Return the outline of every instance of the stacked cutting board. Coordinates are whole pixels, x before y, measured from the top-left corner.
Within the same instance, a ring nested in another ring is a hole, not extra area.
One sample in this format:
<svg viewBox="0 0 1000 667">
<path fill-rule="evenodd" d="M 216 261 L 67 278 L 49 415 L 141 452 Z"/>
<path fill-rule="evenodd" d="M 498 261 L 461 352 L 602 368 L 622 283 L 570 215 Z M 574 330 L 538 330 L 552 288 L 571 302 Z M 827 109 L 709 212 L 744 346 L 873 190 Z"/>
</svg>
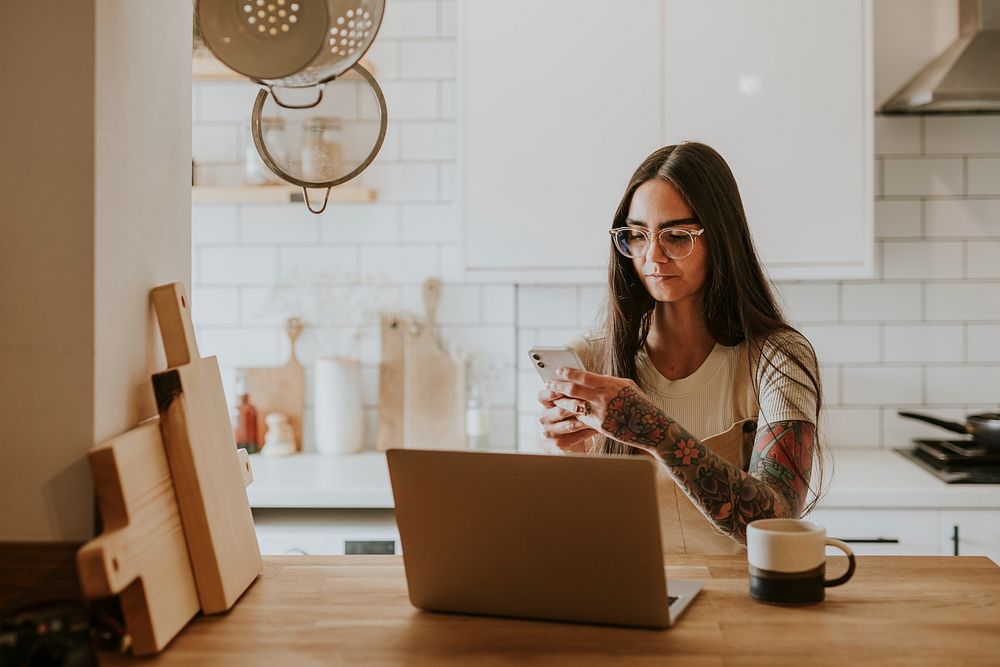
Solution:
<svg viewBox="0 0 1000 667">
<path fill-rule="evenodd" d="M 381 332 L 382 355 L 379 388 L 379 415 L 377 445 L 379 449 L 397 448 L 464 449 L 466 445 L 465 424 L 465 366 L 443 350 L 438 340 L 436 316 L 441 289 L 441 282 L 431 277 L 423 284 L 424 320 L 422 324 L 403 314 L 391 313 L 382 315 Z"/>
<path fill-rule="evenodd" d="M 247 391 L 257 411 L 257 432 L 261 440 L 261 446 L 266 431 L 265 420 L 268 414 L 277 412 L 287 416 L 293 428 L 297 449 L 301 451 L 303 443 L 303 420 L 305 401 L 305 371 L 296 354 L 296 343 L 303 329 L 303 322 L 297 318 L 291 318 L 286 321 L 285 332 L 289 340 L 290 357 L 284 365 L 274 368 L 246 368 L 239 371 L 245 375 Z"/>
<path fill-rule="evenodd" d="M 180 282 L 155 288 L 151 295 L 167 357 L 168 369 L 152 377 L 160 419 L 143 425 L 93 449 L 89 456 L 105 532 L 81 548 L 76 559 L 85 595 L 92 598 L 121 594 L 122 610 L 135 655 L 146 655 L 160 651 L 199 610 L 207 614 L 229 610 L 260 572 L 262 563 L 245 488 L 251 477 L 248 458 L 236 448 L 216 357 L 200 358 L 195 340 L 188 301 Z"/>
</svg>

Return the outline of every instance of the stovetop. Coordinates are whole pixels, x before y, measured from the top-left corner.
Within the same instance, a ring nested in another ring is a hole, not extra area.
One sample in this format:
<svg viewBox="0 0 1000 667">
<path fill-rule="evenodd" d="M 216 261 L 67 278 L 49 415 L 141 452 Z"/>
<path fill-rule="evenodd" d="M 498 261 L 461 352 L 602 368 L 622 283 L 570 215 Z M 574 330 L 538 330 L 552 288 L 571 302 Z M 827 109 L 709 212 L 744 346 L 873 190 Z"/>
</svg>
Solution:
<svg viewBox="0 0 1000 667">
<path fill-rule="evenodd" d="M 917 464 L 946 483 L 952 484 L 963 483 L 1000 484 L 1000 454 L 988 453 L 984 450 L 975 446 L 971 440 L 937 440 L 915 439 L 913 448 L 906 449 L 902 448 L 893 450 Z"/>
</svg>

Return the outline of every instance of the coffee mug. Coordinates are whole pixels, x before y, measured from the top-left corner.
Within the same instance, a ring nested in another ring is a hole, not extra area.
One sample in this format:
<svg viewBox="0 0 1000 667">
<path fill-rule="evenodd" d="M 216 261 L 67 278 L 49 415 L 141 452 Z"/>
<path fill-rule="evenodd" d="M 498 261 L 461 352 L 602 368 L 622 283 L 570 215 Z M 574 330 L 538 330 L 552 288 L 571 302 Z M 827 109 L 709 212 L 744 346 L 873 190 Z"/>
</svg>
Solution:
<svg viewBox="0 0 1000 667">
<path fill-rule="evenodd" d="M 849 546 L 840 540 L 827 538 L 825 527 L 806 521 L 794 519 L 764 519 L 751 522 L 747 529 L 747 542 L 751 597 L 762 602 L 781 604 L 812 604 L 824 600 L 826 588 L 845 584 L 855 572 L 855 557 Z M 848 557 L 848 570 L 842 575 L 833 579 L 825 579 L 825 548 L 828 544 L 843 550 Z"/>
</svg>

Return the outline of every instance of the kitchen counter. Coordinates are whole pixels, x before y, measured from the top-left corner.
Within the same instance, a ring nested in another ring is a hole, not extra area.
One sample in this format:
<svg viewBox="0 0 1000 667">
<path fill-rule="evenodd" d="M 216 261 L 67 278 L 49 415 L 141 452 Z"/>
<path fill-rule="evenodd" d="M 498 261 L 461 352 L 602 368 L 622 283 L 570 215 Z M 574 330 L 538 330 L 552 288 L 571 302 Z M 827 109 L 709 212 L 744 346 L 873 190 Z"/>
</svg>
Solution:
<svg viewBox="0 0 1000 667">
<path fill-rule="evenodd" d="M 266 558 L 263 572 L 230 613 L 196 618 L 158 658 L 141 662 L 150 665 L 439 665 L 526 664 L 538 665 L 671 664 L 698 665 L 743 664 L 995 664 L 1000 650 L 1000 568 L 987 559 L 974 557 L 859 557 L 857 572 L 849 584 L 829 590 L 825 603 L 801 608 L 763 605 L 749 599 L 745 556 L 669 556 L 667 568 L 670 577 L 703 579 L 706 586 L 674 628 L 663 631 L 427 613 L 409 605 L 401 556 L 302 557 Z M 103 655 L 101 664 L 138 664 L 124 657 Z M 831 559 L 830 571 L 837 572 L 846 565 L 842 557 Z"/>
<path fill-rule="evenodd" d="M 259 455 L 250 456 L 254 479 L 247 490 L 251 508 L 301 508 L 390 509 L 394 507 L 385 453 L 376 451 L 342 455 L 325 455 L 309 452 L 282 458 L 269 458 Z"/>
<path fill-rule="evenodd" d="M 351 508 L 392 509 L 393 501 L 384 452 L 364 452 L 356 454 L 335 456 L 306 453 L 283 459 L 270 459 L 260 456 L 252 457 L 254 480 L 248 491 L 251 506 L 257 508 Z M 948 485 L 894 452 L 883 450 L 839 450 L 833 453 L 833 473 L 828 481 L 829 491 L 821 506 L 825 509 L 850 508 L 1000 508 L 1000 485 Z"/>
</svg>

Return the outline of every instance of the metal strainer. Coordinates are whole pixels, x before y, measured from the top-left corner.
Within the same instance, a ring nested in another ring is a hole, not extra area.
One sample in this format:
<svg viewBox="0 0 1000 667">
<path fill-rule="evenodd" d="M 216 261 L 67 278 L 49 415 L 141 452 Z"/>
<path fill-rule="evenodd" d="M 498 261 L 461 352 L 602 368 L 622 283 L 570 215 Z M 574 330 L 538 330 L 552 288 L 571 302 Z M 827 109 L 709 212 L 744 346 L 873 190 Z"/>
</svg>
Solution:
<svg viewBox="0 0 1000 667">
<path fill-rule="evenodd" d="M 384 0 L 198 0 L 197 10 L 199 25 L 207 46 L 225 64 L 239 73 L 267 87 L 277 105 L 310 108 L 319 104 L 323 95 L 323 84 L 334 80 L 358 62 L 373 42 L 381 24 L 385 6 Z M 275 94 L 275 87 L 303 88 L 316 86 L 316 100 L 301 104 L 283 103 Z"/>
<path fill-rule="evenodd" d="M 348 71 L 327 84 L 327 94 L 313 105 L 292 105 L 280 103 L 269 89 L 260 90 L 255 100 L 251 121 L 252 134 L 257 150 L 266 166 L 279 177 L 302 188 L 305 202 L 310 211 L 317 214 L 325 210 L 332 188 L 357 176 L 373 161 L 384 141 L 387 125 L 387 111 L 384 96 L 374 77 L 363 66 L 355 64 Z M 262 131 L 264 118 L 283 120 L 284 133 L 266 133 Z M 314 208 L 310 202 L 308 189 L 326 189 L 321 208 Z M 281 141 L 280 147 L 269 143 Z"/>
</svg>

